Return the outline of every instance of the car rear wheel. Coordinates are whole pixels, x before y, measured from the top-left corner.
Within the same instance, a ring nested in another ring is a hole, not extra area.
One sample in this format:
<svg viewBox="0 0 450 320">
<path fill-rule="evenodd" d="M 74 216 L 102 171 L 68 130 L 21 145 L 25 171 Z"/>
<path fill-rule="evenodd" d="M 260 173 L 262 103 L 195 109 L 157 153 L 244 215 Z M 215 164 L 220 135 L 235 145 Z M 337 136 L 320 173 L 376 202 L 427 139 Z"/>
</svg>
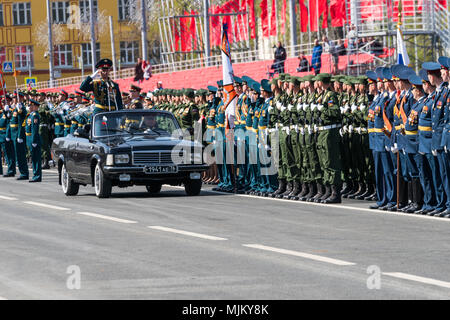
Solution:
<svg viewBox="0 0 450 320">
<path fill-rule="evenodd" d="M 62 189 L 65 195 L 68 196 L 74 196 L 78 194 L 80 185 L 76 183 L 74 183 L 69 174 L 67 171 L 65 164 L 63 164 L 61 171 L 61 179 Z"/>
<path fill-rule="evenodd" d="M 200 194 L 202 185 L 202 180 L 200 179 L 197 179 L 193 180 L 188 180 L 185 184 L 185 191 L 188 196 L 196 196 Z"/>
<path fill-rule="evenodd" d="M 162 185 L 163 184 L 157 183 L 153 183 L 151 184 L 146 186 L 148 193 L 153 194 L 157 194 L 161 191 Z"/>
<path fill-rule="evenodd" d="M 100 164 L 97 164 L 95 169 L 94 176 L 94 184 L 96 196 L 99 198 L 109 198 L 111 194 L 112 188 L 112 184 L 110 180 L 105 177 L 103 172 L 100 166 Z"/>
</svg>

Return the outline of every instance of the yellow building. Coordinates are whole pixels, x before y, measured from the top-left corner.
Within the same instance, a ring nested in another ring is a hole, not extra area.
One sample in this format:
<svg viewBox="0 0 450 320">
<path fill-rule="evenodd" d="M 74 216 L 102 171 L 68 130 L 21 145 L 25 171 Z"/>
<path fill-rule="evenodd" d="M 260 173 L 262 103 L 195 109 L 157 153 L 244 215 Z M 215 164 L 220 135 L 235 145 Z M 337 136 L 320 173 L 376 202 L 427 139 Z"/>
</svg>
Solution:
<svg viewBox="0 0 450 320">
<path fill-rule="evenodd" d="M 11 65 L 21 72 L 16 80 L 18 85 L 24 84 L 24 78 L 29 76 L 36 77 L 38 82 L 49 80 L 47 9 L 47 0 L 0 0 L 0 64 L 5 67 L 4 74 L 8 91 L 12 90 L 15 86 L 15 82 L 11 72 L 7 70 Z M 85 74 L 91 74 L 92 67 L 90 47 L 89 0 L 51 0 L 51 14 L 53 22 L 53 38 L 55 79 L 82 75 L 81 60 Z M 138 26 L 130 23 L 130 0 L 94 0 L 94 13 L 97 17 L 96 32 L 96 61 L 100 58 L 112 58 L 112 54 L 109 21 L 108 17 L 112 15 L 117 66 L 123 68 L 133 66 L 140 55 L 141 40 Z"/>
</svg>

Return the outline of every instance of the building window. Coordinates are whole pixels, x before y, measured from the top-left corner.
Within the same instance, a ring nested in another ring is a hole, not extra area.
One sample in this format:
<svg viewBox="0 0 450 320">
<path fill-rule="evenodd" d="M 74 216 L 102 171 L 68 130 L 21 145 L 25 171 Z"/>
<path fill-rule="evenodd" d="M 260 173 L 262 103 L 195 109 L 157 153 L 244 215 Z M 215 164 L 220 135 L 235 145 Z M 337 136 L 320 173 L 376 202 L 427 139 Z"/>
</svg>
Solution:
<svg viewBox="0 0 450 320">
<path fill-rule="evenodd" d="M 120 51 L 121 63 L 124 64 L 135 64 L 137 61 L 138 56 L 139 58 L 139 42 L 135 41 L 136 42 L 120 42 Z"/>
<path fill-rule="evenodd" d="M 58 45 L 54 47 L 54 66 L 57 67 L 72 67 L 72 45 L 68 44 L 63 44 L 65 45 Z"/>
<path fill-rule="evenodd" d="M 52 2 L 52 17 L 53 23 L 60 24 L 66 24 L 69 17 L 69 9 L 68 11 L 69 6 L 69 2 L 61 1 L 57 1 L 59 2 Z"/>
<path fill-rule="evenodd" d="M 4 47 L 0 47 L 0 65 L 4 64 L 2 63 L 6 61 L 6 48 Z"/>
<path fill-rule="evenodd" d="M 119 10 L 119 20 L 130 20 L 136 9 L 135 3 L 137 3 L 135 1 L 127 0 L 118 0 Z"/>
<path fill-rule="evenodd" d="M 89 15 L 90 10 L 89 5 L 90 1 L 88 0 L 80 0 L 79 3 L 80 12 L 81 22 L 82 22 L 86 23 L 90 21 L 90 13 Z M 97 20 L 97 16 L 98 8 L 97 0 L 95 0 L 93 1 L 94 9 L 93 7 L 94 13 L 94 20 Z"/>
<path fill-rule="evenodd" d="M 91 43 L 84 43 L 80 46 L 82 46 L 82 53 L 83 65 L 86 66 L 91 66 L 92 64 L 92 58 L 91 47 Z M 98 43 L 96 43 L 96 50 L 95 57 L 96 61 L 95 63 L 100 60 L 100 44 Z"/>
<path fill-rule="evenodd" d="M 0 26 L 3 26 L 4 25 L 3 18 L 3 4 L 0 4 Z"/>
<path fill-rule="evenodd" d="M 19 3 L 13 3 L 13 24 L 16 25 L 31 25 L 32 21 L 31 20 L 31 3 L 29 2 L 21 2 Z"/>
<path fill-rule="evenodd" d="M 15 69 L 28 69 L 30 65 L 31 69 L 33 66 L 33 53 L 32 46 L 16 46 L 15 49 Z"/>
</svg>

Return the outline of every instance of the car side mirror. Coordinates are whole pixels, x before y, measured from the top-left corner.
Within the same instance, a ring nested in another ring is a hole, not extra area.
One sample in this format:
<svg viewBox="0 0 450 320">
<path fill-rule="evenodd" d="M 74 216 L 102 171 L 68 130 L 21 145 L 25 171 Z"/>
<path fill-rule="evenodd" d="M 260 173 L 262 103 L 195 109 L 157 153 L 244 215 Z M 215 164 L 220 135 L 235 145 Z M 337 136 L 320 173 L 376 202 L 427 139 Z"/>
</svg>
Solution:
<svg viewBox="0 0 450 320">
<path fill-rule="evenodd" d="M 89 135 L 88 130 L 87 132 L 85 128 L 78 128 L 74 133 L 73 135 L 76 137 L 82 138 L 89 139 Z"/>
</svg>

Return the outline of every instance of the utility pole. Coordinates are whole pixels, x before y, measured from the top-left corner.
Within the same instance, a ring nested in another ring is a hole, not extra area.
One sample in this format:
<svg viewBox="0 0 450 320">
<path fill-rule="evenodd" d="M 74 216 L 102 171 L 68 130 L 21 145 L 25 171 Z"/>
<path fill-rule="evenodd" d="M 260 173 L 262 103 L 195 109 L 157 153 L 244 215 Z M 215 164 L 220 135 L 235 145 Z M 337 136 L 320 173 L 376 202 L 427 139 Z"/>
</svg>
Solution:
<svg viewBox="0 0 450 320">
<path fill-rule="evenodd" d="M 92 69 L 92 73 L 95 73 L 96 55 L 95 31 L 94 9 L 93 0 L 89 0 L 90 23 L 91 43 L 91 51 Z"/>
<path fill-rule="evenodd" d="M 147 34 L 147 25 L 146 6 L 146 0 L 141 0 L 141 16 L 142 21 L 141 28 L 141 32 L 142 52 L 142 59 L 147 61 L 148 57 L 148 53 Z"/>
<path fill-rule="evenodd" d="M 204 19 L 204 32 L 205 32 L 204 36 L 205 54 L 206 66 L 210 66 L 210 61 L 209 61 L 211 53 L 210 50 L 210 36 L 209 15 L 209 0 L 204 0 L 204 13 L 203 11 Z"/>
<path fill-rule="evenodd" d="M 50 7 L 50 0 L 46 0 L 47 9 L 47 13 L 48 33 L 48 45 L 49 65 L 49 76 L 50 74 L 49 81 L 49 87 L 51 88 L 53 87 L 54 79 L 53 63 L 53 59 L 52 28 L 51 14 Z"/>
</svg>

